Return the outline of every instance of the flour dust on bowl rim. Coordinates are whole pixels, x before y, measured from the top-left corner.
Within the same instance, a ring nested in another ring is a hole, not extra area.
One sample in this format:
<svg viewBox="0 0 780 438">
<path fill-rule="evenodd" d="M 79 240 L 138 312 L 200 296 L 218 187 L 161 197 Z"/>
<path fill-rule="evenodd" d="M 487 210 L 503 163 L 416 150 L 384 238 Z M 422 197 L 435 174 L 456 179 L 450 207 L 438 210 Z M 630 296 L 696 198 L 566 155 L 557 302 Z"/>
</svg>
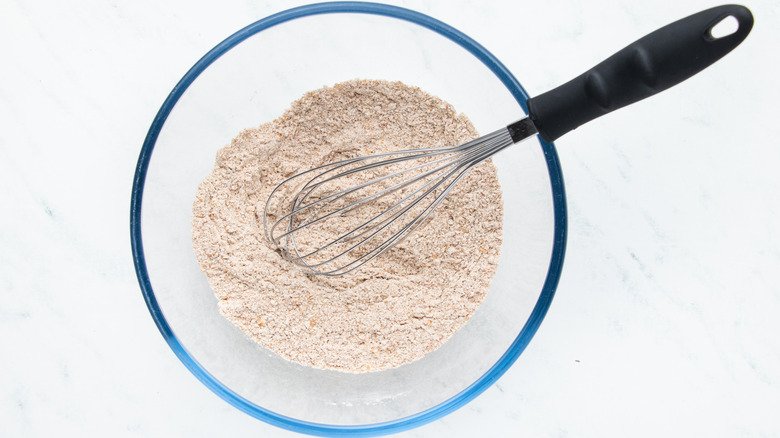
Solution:
<svg viewBox="0 0 780 438">
<path fill-rule="evenodd" d="M 305 5 L 273 15 L 243 28 L 212 49 L 188 71 L 167 97 L 153 122 L 140 153 L 131 198 L 131 240 L 137 276 L 150 313 L 166 341 L 185 366 L 214 393 L 246 413 L 278 427 L 313 435 L 373 436 L 399 432 L 433 421 L 459 408 L 488 388 L 513 364 L 535 334 L 551 302 L 561 272 L 566 236 L 566 213 L 563 182 L 553 143 L 538 138 L 502 152 L 494 161 L 503 191 L 505 225 L 499 267 L 486 299 L 469 322 L 444 345 L 420 360 L 387 371 L 353 374 L 304 367 L 283 359 L 256 344 L 219 313 L 216 299 L 196 261 L 190 238 L 192 204 L 197 186 L 212 169 L 216 152 L 244 129 L 275 119 L 295 100 L 308 91 L 356 78 L 379 79 L 415 85 L 453 104 L 482 134 L 497 129 L 496 122 L 518 119 L 525 115 L 527 94 L 511 73 L 487 50 L 461 32 L 431 17 L 407 9 L 375 3 L 339 2 Z"/>
</svg>

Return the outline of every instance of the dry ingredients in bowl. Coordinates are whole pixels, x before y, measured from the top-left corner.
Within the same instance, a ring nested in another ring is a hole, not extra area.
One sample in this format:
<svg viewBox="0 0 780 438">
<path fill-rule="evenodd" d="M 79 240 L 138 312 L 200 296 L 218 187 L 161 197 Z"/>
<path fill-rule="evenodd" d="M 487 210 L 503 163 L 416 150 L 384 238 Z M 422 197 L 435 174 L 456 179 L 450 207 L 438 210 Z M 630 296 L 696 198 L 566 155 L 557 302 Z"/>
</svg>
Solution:
<svg viewBox="0 0 780 438">
<path fill-rule="evenodd" d="M 199 186 L 193 208 L 192 236 L 197 259 L 219 301 L 219 310 L 252 339 L 283 357 L 306 366 L 350 372 L 378 371 L 417 360 L 439 347 L 467 322 L 485 297 L 496 270 L 502 238 L 503 205 L 495 167 L 489 160 L 476 167 L 456 186 L 431 217 L 430 221 L 412 236 L 355 272 L 339 277 L 314 276 L 301 272 L 266 243 L 262 220 L 266 198 L 277 184 L 295 173 L 330 162 L 372 153 L 411 148 L 454 146 L 479 136 L 469 120 L 446 102 L 415 87 L 398 82 L 355 80 L 308 92 L 277 120 L 242 132 L 218 153 L 214 170 Z"/>
</svg>

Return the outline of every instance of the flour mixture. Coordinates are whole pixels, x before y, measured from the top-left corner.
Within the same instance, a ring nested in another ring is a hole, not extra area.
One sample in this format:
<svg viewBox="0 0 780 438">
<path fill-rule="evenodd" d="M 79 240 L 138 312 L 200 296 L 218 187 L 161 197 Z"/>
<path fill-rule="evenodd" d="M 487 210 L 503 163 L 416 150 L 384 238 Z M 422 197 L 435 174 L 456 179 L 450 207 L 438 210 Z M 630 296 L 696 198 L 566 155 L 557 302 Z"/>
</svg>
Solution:
<svg viewBox="0 0 780 438">
<path fill-rule="evenodd" d="M 196 257 L 218 299 L 220 311 L 252 339 L 285 358 L 307 366 L 351 372 L 379 371 L 417 360 L 437 349 L 469 320 L 486 295 L 497 266 L 502 236 L 503 203 L 494 165 L 489 160 L 474 168 L 454 189 L 433 214 L 430 221 L 409 238 L 355 272 L 337 278 L 306 275 L 272 249 L 265 240 L 262 219 L 266 199 L 275 186 L 291 175 L 326 163 L 372 153 L 411 148 L 454 146 L 479 137 L 469 120 L 444 101 L 417 88 L 398 82 L 355 80 L 308 92 L 277 120 L 244 131 L 218 152 L 214 170 L 199 186 L 193 208 L 192 235 Z"/>
</svg>

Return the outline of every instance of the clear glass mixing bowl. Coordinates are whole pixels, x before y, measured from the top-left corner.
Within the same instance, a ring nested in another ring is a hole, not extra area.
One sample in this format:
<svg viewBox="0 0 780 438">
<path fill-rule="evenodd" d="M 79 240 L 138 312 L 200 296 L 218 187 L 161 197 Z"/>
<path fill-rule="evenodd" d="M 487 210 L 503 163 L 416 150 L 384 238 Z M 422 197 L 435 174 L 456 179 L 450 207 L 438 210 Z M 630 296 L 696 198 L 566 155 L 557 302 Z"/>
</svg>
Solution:
<svg viewBox="0 0 780 438">
<path fill-rule="evenodd" d="M 194 375 L 220 397 L 250 415 L 283 428 L 316 435 L 380 435 L 412 428 L 446 415 L 476 397 L 503 374 L 529 343 L 548 309 L 560 274 L 565 244 L 566 218 L 562 177 L 553 145 L 534 138 L 501 152 L 494 159 L 504 193 L 505 211 L 504 239 L 498 270 L 486 299 L 470 321 L 444 345 L 421 360 L 391 370 L 359 374 L 314 369 L 291 363 L 260 347 L 219 314 L 216 299 L 196 261 L 189 236 L 195 188 L 212 169 L 216 153 L 244 128 L 256 126 L 280 116 L 290 103 L 308 91 L 354 78 L 399 80 L 439 96 L 467 115 L 482 134 L 524 117 L 527 94 L 508 70 L 482 46 L 452 27 L 427 16 L 405 9 L 380 4 L 348 2 L 316 4 L 281 12 L 243 28 L 211 50 L 189 70 L 165 100 L 148 133 L 138 161 L 131 200 L 131 235 L 137 276 L 152 317 L 175 354 Z"/>
</svg>

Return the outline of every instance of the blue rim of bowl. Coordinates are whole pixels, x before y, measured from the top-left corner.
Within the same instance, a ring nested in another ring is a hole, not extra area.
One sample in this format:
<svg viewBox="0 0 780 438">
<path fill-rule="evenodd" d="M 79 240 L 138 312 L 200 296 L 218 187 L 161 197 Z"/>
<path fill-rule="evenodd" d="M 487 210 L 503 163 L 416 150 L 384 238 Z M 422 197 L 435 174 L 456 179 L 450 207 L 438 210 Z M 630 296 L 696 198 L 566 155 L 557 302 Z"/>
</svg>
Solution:
<svg viewBox="0 0 780 438">
<path fill-rule="evenodd" d="M 442 22 L 418 12 L 385 4 L 361 2 L 329 2 L 296 7 L 264 18 L 236 32 L 209 51 L 178 82 L 160 108 L 148 132 L 140 153 L 134 177 L 131 199 L 130 223 L 132 250 L 136 273 L 147 306 L 158 328 L 170 347 L 190 372 L 218 396 L 245 413 L 273 425 L 296 432 L 322 436 L 374 436 L 395 433 L 417 427 L 442 417 L 461 407 L 483 392 L 505 373 L 527 346 L 539 327 L 550 305 L 561 274 L 566 242 L 567 220 L 564 185 L 560 165 L 553 143 L 539 139 L 546 160 L 553 195 L 554 223 L 553 249 L 547 276 L 540 296 L 528 320 L 509 348 L 493 366 L 472 384 L 451 398 L 431 408 L 409 416 L 385 422 L 361 425 L 332 425 L 298 420 L 263 408 L 242 397 L 219 381 L 197 362 L 182 345 L 165 318 L 153 292 L 145 261 L 141 229 L 141 208 L 145 179 L 152 152 L 161 129 L 173 107 L 188 87 L 211 63 L 245 39 L 273 26 L 301 17 L 332 13 L 362 13 L 396 18 L 420 25 L 449 39 L 468 51 L 477 58 L 496 75 L 513 95 L 526 113 L 528 94 L 505 66 L 487 50 L 465 34 Z"/>
</svg>

